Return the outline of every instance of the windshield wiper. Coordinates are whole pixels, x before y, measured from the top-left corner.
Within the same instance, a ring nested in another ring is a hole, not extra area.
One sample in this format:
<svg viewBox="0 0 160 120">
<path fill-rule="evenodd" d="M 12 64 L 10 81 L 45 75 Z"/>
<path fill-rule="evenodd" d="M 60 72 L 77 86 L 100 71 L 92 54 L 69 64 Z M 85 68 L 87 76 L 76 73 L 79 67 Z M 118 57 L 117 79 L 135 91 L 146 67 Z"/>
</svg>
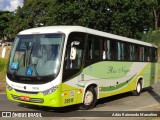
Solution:
<svg viewBox="0 0 160 120">
<path fill-rule="evenodd" d="M 32 60 L 31 62 L 33 66 L 33 68 L 35 72 L 36 77 L 39 81 L 41 79 L 37 71 L 36 66 L 38 64 L 34 63 L 33 65 Z"/>
</svg>

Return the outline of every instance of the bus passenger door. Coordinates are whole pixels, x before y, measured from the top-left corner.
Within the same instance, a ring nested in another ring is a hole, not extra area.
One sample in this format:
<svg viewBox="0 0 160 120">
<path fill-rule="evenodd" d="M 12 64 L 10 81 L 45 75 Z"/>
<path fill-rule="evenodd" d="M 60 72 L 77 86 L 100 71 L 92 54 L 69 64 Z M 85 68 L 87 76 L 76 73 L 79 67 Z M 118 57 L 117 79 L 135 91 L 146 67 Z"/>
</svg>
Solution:
<svg viewBox="0 0 160 120">
<path fill-rule="evenodd" d="M 73 105 L 71 104 L 76 104 L 78 99 L 78 83 L 79 77 L 82 67 L 83 56 L 84 46 L 85 34 L 83 33 L 74 32 L 69 35 L 69 36 L 66 48 L 65 56 L 64 61 L 63 71 L 62 86 L 62 106 Z"/>
</svg>

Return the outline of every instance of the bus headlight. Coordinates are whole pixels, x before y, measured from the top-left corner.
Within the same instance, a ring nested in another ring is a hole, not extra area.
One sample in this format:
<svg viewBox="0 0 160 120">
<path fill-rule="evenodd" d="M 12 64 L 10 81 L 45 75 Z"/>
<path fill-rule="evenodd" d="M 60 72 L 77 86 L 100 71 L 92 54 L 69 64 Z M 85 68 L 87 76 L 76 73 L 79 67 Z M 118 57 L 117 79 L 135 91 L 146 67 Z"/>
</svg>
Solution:
<svg viewBox="0 0 160 120">
<path fill-rule="evenodd" d="M 7 87 L 10 92 L 13 88 L 7 84 L 6 87 Z"/>
<path fill-rule="evenodd" d="M 47 90 L 43 91 L 42 90 L 43 95 L 48 95 L 54 92 L 58 89 L 58 86 L 55 86 Z"/>
</svg>

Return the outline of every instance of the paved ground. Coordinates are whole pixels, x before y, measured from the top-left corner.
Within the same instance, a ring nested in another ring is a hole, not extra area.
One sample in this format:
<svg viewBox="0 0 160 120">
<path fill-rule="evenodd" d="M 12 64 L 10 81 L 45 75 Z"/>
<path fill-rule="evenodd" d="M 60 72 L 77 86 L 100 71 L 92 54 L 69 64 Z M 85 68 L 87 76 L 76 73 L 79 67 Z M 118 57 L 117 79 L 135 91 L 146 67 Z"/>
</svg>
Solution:
<svg viewBox="0 0 160 120">
<path fill-rule="evenodd" d="M 130 111 L 142 111 L 140 112 L 147 111 L 160 111 L 160 81 L 151 88 L 144 89 L 140 96 L 133 96 L 129 93 L 127 93 L 110 97 L 103 99 L 99 100 L 96 107 L 94 109 L 87 111 L 79 111 L 77 108 L 77 106 L 73 106 L 65 108 L 62 109 L 66 110 L 62 113 L 56 112 L 55 109 L 51 108 L 42 107 L 26 105 L 13 102 L 7 100 L 6 95 L 5 93 L 1 93 L 0 96 L 0 111 L 16 111 L 21 112 L 25 111 L 36 112 L 41 112 L 50 116 L 59 116 L 58 118 L 54 117 L 46 118 L 44 119 L 62 119 L 60 120 L 67 119 L 73 119 L 75 120 L 75 118 L 80 120 L 91 119 L 106 119 L 106 117 L 101 117 L 104 116 L 110 115 L 115 111 L 117 111 L 116 113 L 120 113 L 118 111 L 122 111 L 121 112 L 125 111 L 129 112 Z M 132 120 L 132 119 L 141 120 L 145 119 L 146 120 L 160 120 L 160 118 L 154 117 L 156 118 L 152 118 L 148 117 L 146 118 L 142 117 L 130 118 L 122 117 L 127 120 L 129 119 Z M 118 120 L 120 120 L 123 119 L 119 117 L 107 117 L 107 119 Z M 75 116 L 73 117 L 63 117 L 65 116 Z M 38 120 L 42 120 L 40 119 L 38 118 Z M 157 113 L 160 114 L 160 112 Z M 90 117 L 93 116 L 95 117 Z"/>
</svg>

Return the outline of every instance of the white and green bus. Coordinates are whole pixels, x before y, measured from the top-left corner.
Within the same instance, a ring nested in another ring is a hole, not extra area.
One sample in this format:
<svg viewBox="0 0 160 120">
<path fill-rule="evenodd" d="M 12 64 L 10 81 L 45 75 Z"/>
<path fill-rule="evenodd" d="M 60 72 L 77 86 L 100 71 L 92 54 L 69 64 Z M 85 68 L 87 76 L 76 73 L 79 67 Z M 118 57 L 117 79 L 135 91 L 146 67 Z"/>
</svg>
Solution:
<svg viewBox="0 0 160 120">
<path fill-rule="evenodd" d="M 141 90 L 154 84 L 157 82 L 158 71 L 157 60 L 157 47 L 149 43 L 136 40 L 91 29 L 79 26 L 51 26 L 49 27 L 43 27 L 30 29 L 22 31 L 18 34 L 14 42 L 10 56 L 8 66 L 6 79 L 7 85 L 6 90 L 8 99 L 17 102 L 41 106 L 62 107 L 77 104 L 79 104 L 81 109 L 92 109 L 98 99 L 126 92 L 132 91 L 134 95 L 140 95 Z"/>
</svg>

